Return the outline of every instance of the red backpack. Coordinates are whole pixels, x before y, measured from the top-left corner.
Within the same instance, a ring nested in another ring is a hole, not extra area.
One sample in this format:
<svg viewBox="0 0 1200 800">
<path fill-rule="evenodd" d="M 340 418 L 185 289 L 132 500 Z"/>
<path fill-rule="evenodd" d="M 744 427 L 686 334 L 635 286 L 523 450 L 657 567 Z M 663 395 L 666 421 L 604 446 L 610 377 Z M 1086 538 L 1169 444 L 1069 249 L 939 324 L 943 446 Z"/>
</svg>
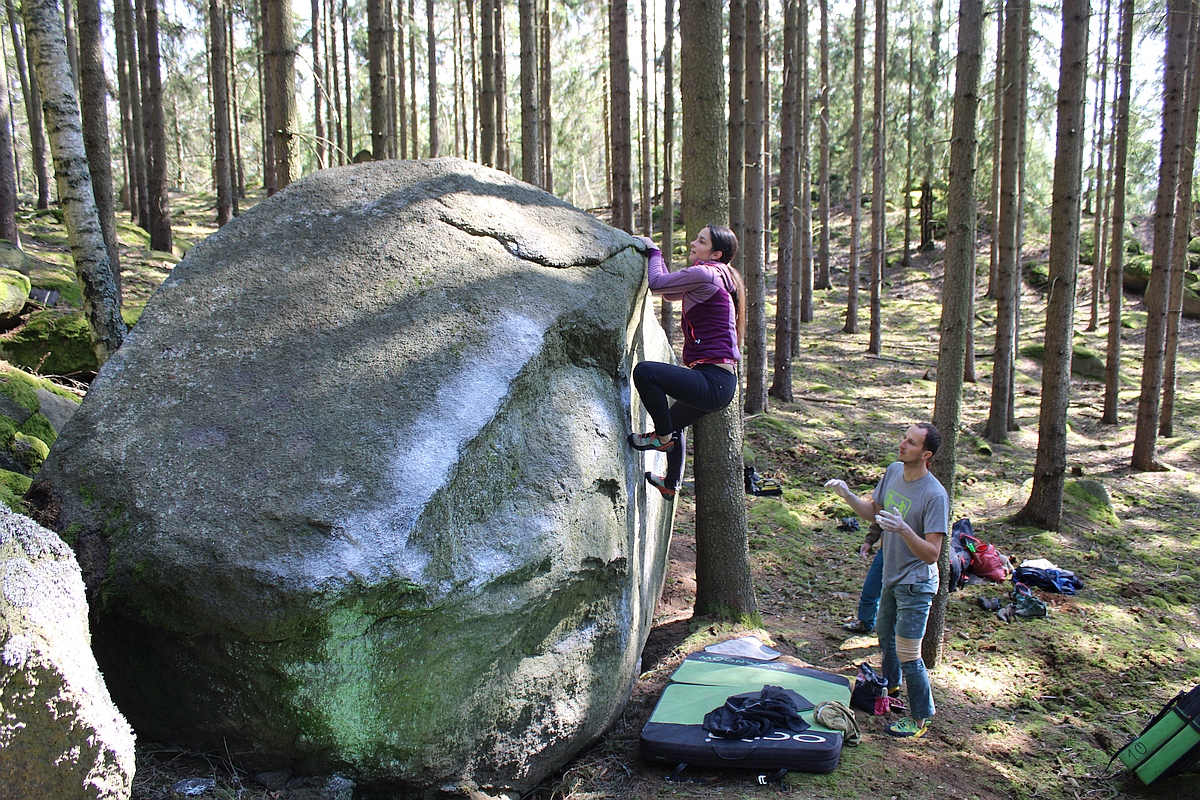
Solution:
<svg viewBox="0 0 1200 800">
<path fill-rule="evenodd" d="M 1003 582 L 1005 578 L 1005 569 L 999 553 L 994 545 L 984 542 L 973 536 L 963 534 L 962 539 L 963 543 L 971 555 L 971 572 L 983 578 L 996 582 Z"/>
</svg>

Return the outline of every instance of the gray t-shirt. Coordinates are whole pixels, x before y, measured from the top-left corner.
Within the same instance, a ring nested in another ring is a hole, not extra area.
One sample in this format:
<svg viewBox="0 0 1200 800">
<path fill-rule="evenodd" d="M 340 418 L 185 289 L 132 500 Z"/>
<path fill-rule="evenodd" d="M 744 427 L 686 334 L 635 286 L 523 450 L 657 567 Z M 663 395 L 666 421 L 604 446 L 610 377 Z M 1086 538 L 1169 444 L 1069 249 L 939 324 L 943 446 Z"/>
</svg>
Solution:
<svg viewBox="0 0 1200 800">
<path fill-rule="evenodd" d="M 947 492 L 931 472 L 914 482 L 906 482 L 903 476 L 904 464 L 895 461 L 886 470 L 873 495 L 874 501 L 888 511 L 898 510 L 908 525 L 923 539 L 927 533 L 948 533 L 949 505 Z M 932 582 L 936 583 L 939 576 L 937 564 L 927 564 L 915 556 L 899 534 L 884 530 L 881 541 L 883 556 L 883 582 L 886 586 Z"/>
</svg>

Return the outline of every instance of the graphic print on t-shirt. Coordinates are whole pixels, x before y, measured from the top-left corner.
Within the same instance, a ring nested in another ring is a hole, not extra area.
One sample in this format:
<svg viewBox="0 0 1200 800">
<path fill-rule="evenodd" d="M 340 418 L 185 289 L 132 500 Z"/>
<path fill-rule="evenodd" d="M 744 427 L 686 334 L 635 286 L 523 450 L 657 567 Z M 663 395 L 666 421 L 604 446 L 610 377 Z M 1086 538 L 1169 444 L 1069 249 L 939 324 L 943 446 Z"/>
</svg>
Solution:
<svg viewBox="0 0 1200 800">
<path fill-rule="evenodd" d="M 902 517 L 906 516 L 912 505 L 912 501 L 908 498 L 901 495 L 893 489 L 889 488 L 886 493 L 886 498 L 885 509 L 890 511 L 896 509 Z"/>
</svg>

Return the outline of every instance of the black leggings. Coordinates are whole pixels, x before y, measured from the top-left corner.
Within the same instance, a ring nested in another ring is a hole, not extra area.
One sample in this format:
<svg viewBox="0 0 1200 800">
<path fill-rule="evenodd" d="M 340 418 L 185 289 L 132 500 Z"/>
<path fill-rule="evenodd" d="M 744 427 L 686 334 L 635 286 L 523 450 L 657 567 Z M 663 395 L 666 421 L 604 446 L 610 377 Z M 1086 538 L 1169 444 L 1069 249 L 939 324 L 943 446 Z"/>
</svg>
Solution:
<svg viewBox="0 0 1200 800">
<path fill-rule="evenodd" d="M 677 487 L 682 473 L 685 454 L 685 446 L 682 430 L 707 414 L 724 409 L 734 398 L 738 383 L 736 375 L 716 364 L 702 364 L 692 369 L 654 361 L 643 361 L 636 365 L 633 372 L 633 380 L 643 404 L 653 420 L 656 434 L 674 433 L 677 445 L 667 454 L 668 468 L 665 482 L 668 486 Z M 668 397 L 677 401 L 668 405 Z"/>
</svg>

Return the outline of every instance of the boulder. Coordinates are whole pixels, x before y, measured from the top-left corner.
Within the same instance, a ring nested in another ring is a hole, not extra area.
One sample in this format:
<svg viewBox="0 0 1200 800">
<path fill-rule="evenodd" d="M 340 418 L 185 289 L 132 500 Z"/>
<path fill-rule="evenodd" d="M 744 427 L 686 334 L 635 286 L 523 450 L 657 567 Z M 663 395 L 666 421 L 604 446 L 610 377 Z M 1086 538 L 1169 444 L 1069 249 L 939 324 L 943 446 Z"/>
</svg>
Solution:
<svg viewBox="0 0 1200 800">
<path fill-rule="evenodd" d="M 29 299 L 31 284 L 28 276 L 12 269 L 0 268 L 0 326 L 5 326 L 10 324 L 17 318 Z"/>
<path fill-rule="evenodd" d="M 628 450 L 625 434 L 646 424 L 628 379 L 637 360 L 672 358 L 646 297 L 644 259 L 635 240 L 546 193 L 492 170 L 454 159 L 378 162 L 319 171 L 256 206 L 193 249 L 151 299 L 137 327 L 102 370 L 49 456 L 29 497 L 73 541 L 98 606 L 97 650 L 112 690 L 141 735 L 176 744 L 238 753 L 248 769 L 331 775 L 413 796 L 444 786 L 530 787 L 604 732 L 627 702 L 665 571 L 672 507 L 644 486 L 643 473 L 657 458 Z"/>
<path fill-rule="evenodd" d="M 0 508 L 0 768 L 3 783 L 0 795 L 7 798 L 53 798 L 63 800 L 130 797 L 134 766 L 134 734 L 110 698 L 90 648 L 87 605 L 80 569 L 69 548 L 59 537 L 29 519 Z"/>
</svg>

